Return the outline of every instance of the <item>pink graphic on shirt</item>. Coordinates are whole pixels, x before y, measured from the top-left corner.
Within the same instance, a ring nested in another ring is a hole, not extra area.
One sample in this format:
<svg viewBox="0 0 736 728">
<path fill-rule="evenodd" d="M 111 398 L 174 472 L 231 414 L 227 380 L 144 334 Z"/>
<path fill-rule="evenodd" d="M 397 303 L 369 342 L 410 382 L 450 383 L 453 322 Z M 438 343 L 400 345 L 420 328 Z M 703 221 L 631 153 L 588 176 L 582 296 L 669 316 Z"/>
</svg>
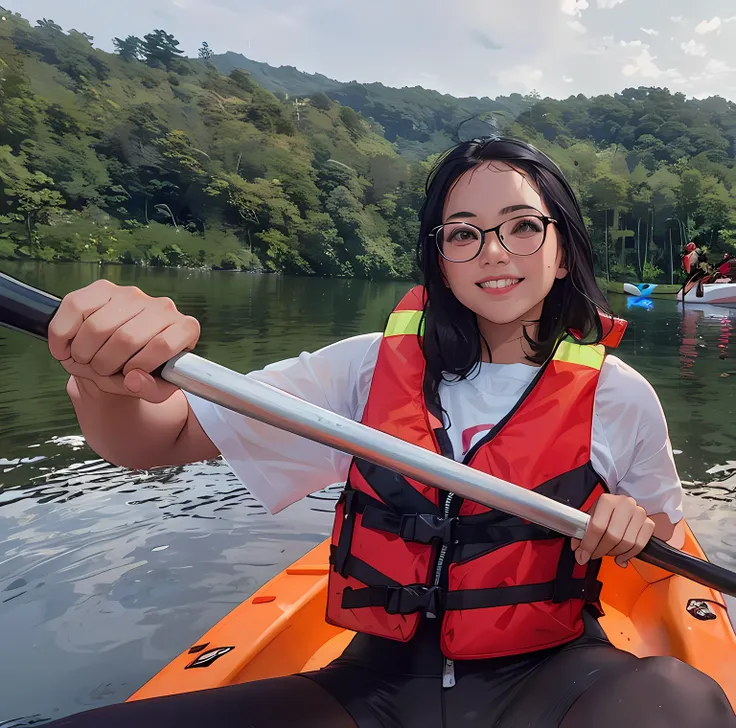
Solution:
<svg viewBox="0 0 736 728">
<path fill-rule="evenodd" d="M 481 424 L 479 425 L 475 425 L 464 430 L 462 434 L 461 442 L 463 450 L 463 453 L 467 453 L 469 449 L 474 436 L 480 432 L 486 432 L 491 430 L 496 425 L 492 424 Z"/>
</svg>

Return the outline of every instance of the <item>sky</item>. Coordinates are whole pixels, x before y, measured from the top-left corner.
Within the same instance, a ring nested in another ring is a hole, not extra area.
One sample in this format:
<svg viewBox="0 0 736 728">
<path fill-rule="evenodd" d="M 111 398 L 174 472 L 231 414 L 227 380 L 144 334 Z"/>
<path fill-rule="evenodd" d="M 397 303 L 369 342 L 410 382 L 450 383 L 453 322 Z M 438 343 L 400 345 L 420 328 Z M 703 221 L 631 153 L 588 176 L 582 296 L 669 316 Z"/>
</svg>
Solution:
<svg viewBox="0 0 736 728">
<path fill-rule="evenodd" d="M 187 55 L 195 55 L 203 40 L 217 53 L 230 50 L 273 65 L 288 65 L 343 81 L 378 82 L 397 87 L 420 85 L 457 96 L 494 96 L 536 90 L 543 96 L 562 98 L 579 93 L 587 95 L 616 92 L 631 86 L 661 86 L 696 97 L 719 95 L 736 101 L 736 2 L 732 0 L 489 0 L 253 0 L 51 0 L 0 0 L 1 4 L 31 20 L 52 19 L 66 29 L 74 28 L 92 34 L 95 46 L 112 51 L 112 37 L 144 34 L 158 27 L 176 35 Z"/>
</svg>

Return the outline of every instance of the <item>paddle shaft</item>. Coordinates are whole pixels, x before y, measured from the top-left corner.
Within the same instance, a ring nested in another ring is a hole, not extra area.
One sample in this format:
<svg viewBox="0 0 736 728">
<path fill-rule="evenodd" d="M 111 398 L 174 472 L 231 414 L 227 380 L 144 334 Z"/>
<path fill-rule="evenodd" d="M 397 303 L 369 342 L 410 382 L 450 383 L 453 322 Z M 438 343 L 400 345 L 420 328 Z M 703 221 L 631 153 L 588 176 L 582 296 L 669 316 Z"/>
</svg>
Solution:
<svg viewBox="0 0 736 728">
<path fill-rule="evenodd" d="M 515 485 L 341 416 L 191 353 L 184 353 L 173 358 L 155 373 L 185 391 L 246 416 L 376 464 L 436 488 L 451 492 L 574 538 L 583 538 L 589 519 L 587 514 L 535 492 Z M 49 324 L 61 300 L 0 273 L 0 324 L 45 339 Z M 653 537 L 637 558 L 736 597 L 736 573 L 688 555 Z"/>
</svg>

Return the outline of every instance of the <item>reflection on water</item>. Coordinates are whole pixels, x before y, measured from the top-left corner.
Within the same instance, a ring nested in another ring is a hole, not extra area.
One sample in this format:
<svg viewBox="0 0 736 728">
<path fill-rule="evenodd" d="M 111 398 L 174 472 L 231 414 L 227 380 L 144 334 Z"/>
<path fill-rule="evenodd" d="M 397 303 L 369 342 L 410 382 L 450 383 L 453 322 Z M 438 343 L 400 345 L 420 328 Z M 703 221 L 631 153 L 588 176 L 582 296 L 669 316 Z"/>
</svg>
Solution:
<svg viewBox="0 0 736 728">
<path fill-rule="evenodd" d="M 327 535 L 338 487 L 331 487 L 271 517 L 220 461 L 152 471 L 130 472 L 101 461 L 83 442 L 64 388 L 65 374 L 49 356 L 43 344 L 9 332 L 0 332 L 0 601 L 0 622 L 4 653 L 14 658 L 0 682 L 0 725 L 26 725 L 124 699 L 259 586 Z M 736 488 L 736 362 L 731 362 L 734 311 L 711 306 L 679 308 L 674 301 L 656 300 L 643 307 L 622 296 L 612 301 L 616 312 L 631 322 L 619 355 L 643 373 L 656 388 L 666 413 L 681 475 L 687 487 L 686 514 L 711 560 L 736 569 L 736 530 L 731 506 Z M 203 338 L 198 352 L 241 372 L 356 333 L 381 329 L 389 310 L 409 285 L 117 268 L 102 272 L 121 283 L 135 283 L 154 295 L 171 295 L 183 309 L 202 320 Z M 93 280 L 101 272 L 94 266 L 25 266 L 19 269 L 24 279 L 60 294 Z"/>
<path fill-rule="evenodd" d="M 0 615 L 5 653 L 13 656 L 13 675 L 3 680 L 0 718 L 33 714 L 47 718 L 126 699 L 141 683 L 272 576 L 326 536 L 337 494 L 334 487 L 303 501 L 277 517 L 269 516 L 221 461 L 147 472 L 130 472 L 99 460 L 76 437 L 44 444 L 46 455 L 6 461 L 3 469 L 16 483 L 0 490 L 0 530 L 4 546 L 0 562 Z"/>
</svg>

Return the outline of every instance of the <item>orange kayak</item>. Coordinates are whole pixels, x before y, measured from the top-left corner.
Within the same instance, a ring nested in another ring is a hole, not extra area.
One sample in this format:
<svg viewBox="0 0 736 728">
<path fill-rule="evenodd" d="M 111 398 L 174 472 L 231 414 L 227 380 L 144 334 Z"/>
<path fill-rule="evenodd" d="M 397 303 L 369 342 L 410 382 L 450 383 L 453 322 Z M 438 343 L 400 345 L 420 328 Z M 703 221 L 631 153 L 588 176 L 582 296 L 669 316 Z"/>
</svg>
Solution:
<svg viewBox="0 0 736 728">
<path fill-rule="evenodd" d="M 339 656 L 353 637 L 353 633 L 327 624 L 324 619 L 326 607 L 329 545 L 327 541 L 313 549 L 266 584 L 212 628 L 188 650 L 177 657 L 130 698 L 134 700 L 230 685 L 317 669 Z M 602 598 L 605 614 L 601 623 L 610 640 L 618 647 L 640 656 L 673 655 L 714 678 L 736 707 L 736 639 L 722 594 L 684 578 L 656 570 L 656 581 L 646 582 L 633 567 L 622 569 L 606 558 L 600 576 L 604 584 Z M 706 557 L 689 528 L 683 550 L 700 558 Z"/>
</svg>

